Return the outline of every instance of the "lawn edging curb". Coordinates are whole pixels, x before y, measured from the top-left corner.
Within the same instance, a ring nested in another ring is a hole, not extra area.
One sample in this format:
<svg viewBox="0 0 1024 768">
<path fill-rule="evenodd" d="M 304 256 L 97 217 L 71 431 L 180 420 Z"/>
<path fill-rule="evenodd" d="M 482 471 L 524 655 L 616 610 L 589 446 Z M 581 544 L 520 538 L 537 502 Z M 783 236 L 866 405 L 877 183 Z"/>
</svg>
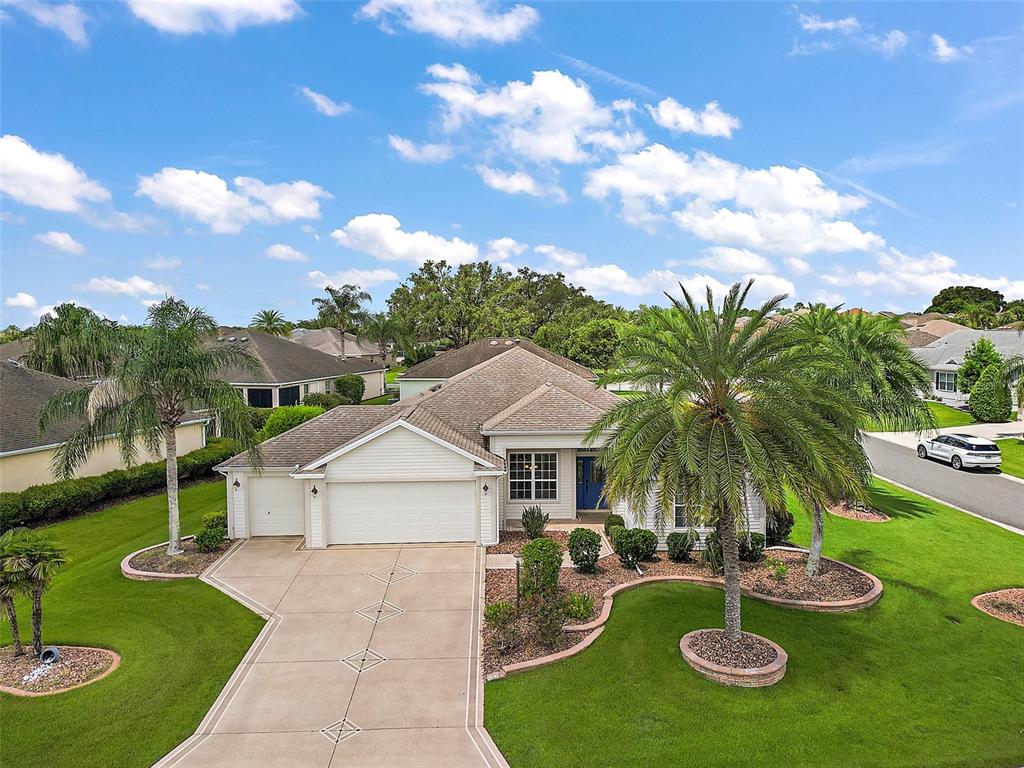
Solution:
<svg viewBox="0 0 1024 768">
<path fill-rule="evenodd" d="M 106 670 L 96 677 L 86 681 L 58 689 L 47 691 L 27 691 L 12 687 L 0 685 L 0 692 L 16 696 L 27 697 L 41 697 L 57 695 L 63 693 L 96 683 L 110 675 L 120 666 L 121 656 L 116 652 L 110 649 L 88 646 L 56 646 L 60 648 L 79 648 L 86 650 L 102 651 L 112 659 L 110 665 Z"/>
<path fill-rule="evenodd" d="M 504 666 L 497 672 L 489 674 L 486 678 L 487 682 L 504 678 L 509 675 L 552 664 L 577 654 L 589 647 L 603 632 L 604 626 L 599 626 L 588 634 L 579 642 L 563 650 L 537 658 Z"/>
<path fill-rule="evenodd" d="M 125 556 L 120 563 L 120 569 L 123 576 L 130 579 L 140 581 L 157 581 L 164 580 L 171 581 L 183 579 L 193 579 L 198 578 L 208 571 L 240 545 L 243 540 L 239 539 L 232 543 L 231 547 L 224 551 L 220 558 L 202 571 L 198 573 L 168 573 L 137 570 L 130 565 L 131 560 L 141 553 L 168 545 L 167 541 L 139 549 Z M 194 539 L 194 535 L 182 536 L 182 540 Z"/>
<path fill-rule="evenodd" d="M 788 659 L 787 653 L 776 643 L 760 635 L 747 632 L 742 633 L 769 644 L 777 653 L 776 659 L 766 666 L 753 668 L 728 667 L 701 658 L 691 647 L 692 640 L 709 629 L 698 629 L 684 635 L 680 641 L 680 653 L 689 666 L 703 676 L 722 685 L 747 688 L 771 686 L 779 682 L 785 675 Z"/>
<path fill-rule="evenodd" d="M 1015 626 L 1024 627 L 1024 623 L 1013 620 L 993 612 L 982 605 L 981 600 L 992 595 L 997 595 L 1003 592 L 1020 588 L 1010 587 L 979 594 L 971 599 L 971 604 L 978 610 L 991 617 Z"/>
</svg>

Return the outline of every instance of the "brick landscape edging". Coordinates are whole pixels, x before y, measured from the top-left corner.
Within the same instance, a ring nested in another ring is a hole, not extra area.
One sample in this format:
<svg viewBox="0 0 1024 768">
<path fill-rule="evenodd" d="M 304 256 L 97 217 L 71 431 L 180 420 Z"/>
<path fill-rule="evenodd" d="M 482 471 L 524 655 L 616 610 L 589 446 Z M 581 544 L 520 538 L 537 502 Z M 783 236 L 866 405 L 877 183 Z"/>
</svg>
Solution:
<svg viewBox="0 0 1024 768">
<path fill-rule="evenodd" d="M 55 695 L 86 686 L 99 681 L 110 675 L 119 667 L 121 660 L 120 655 L 111 649 L 83 646 L 56 646 L 60 648 L 80 648 L 86 650 L 99 650 L 110 656 L 112 660 L 110 665 L 103 673 L 92 679 L 69 686 L 58 689 L 46 691 L 27 691 L 12 687 L 0 685 L 0 691 L 11 695 L 27 697 L 38 697 Z"/>
<path fill-rule="evenodd" d="M 167 546 L 168 542 L 164 542 L 156 545 L 145 547 L 129 554 L 121 560 L 120 568 L 123 576 L 130 579 L 142 581 L 190 579 L 199 577 L 227 555 L 244 540 L 238 539 L 217 560 L 201 572 L 193 574 L 189 573 L 166 573 L 140 570 L 133 568 L 130 564 L 131 560 L 138 555 L 149 550 Z M 194 535 L 181 537 L 183 541 L 194 538 Z"/>
<path fill-rule="evenodd" d="M 1017 626 L 1024 626 L 1024 623 L 1018 622 L 995 613 L 989 610 L 981 604 L 980 599 L 1013 589 L 1020 589 L 1015 587 L 1010 587 L 1002 589 L 984 593 L 977 595 L 971 600 L 971 604 L 980 611 L 992 617 Z"/>
<path fill-rule="evenodd" d="M 503 678 L 508 675 L 551 664 L 572 656 L 586 649 L 598 638 L 603 631 L 604 627 L 600 626 L 584 637 L 581 641 L 566 649 L 555 653 L 502 667 L 499 672 L 489 674 L 486 678 L 487 682 Z"/>
<path fill-rule="evenodd" d="M 692 640 L 709 629 L 699 629 L 686 634 L 680 639 L 680 652 L 687 664 L 704 677 L 723 685 L 739 687 L 766 687 L 776 684 L 784 677 L 788 660 L 788 656 L 781 646 L 762 636 L 747 632 L 742 633 L 768 643 L 777 651 L 777 658 L 764 667 L 748 668 L 728 667 L 701 658 L 691 647 Z"/>
</svg>

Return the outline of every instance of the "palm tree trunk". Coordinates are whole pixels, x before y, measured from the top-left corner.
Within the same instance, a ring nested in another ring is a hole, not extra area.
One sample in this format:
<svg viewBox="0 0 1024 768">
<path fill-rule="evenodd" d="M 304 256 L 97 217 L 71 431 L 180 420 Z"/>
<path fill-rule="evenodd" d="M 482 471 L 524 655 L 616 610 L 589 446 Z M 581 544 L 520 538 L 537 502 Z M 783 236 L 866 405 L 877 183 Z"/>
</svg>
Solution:
<svg viewBox="0 0 1024 768">
<path fill-rule="evenodd" d="M 344 327 L 339 327 L 341 334 L 341 355 L 342 359 L 347 359 L 346 348 L 346 332 Z"/>
<path fill-rule="evenodd" d="M 719 523 L 723 552 L 725 587 L 725 636 L 728 641 L 737 642 L 741 639 L 741 595 L 738 544 L 734 512 L 724 504 L 720 512 Z"/>
<path fill-rule="evenodd" d="M 1 599 L 11 627 L 13 651 L 14 656 L 24 655 L 25 651 L 21 641 L 16 610 L 13 600 L 9 595 Z"/>
<path fill-rule="evenodd" d="M 806 571 L 807 575 L 813 578 L 817 577 L 820 572 L 820 560 L 823 537 L 823 513 L 821 505 L 814 505 L 812 520 L 812 536 L 810 549 L 807 560 Z"/>
<path fill-rule="evenodd" d="M 42 598 L 44 586 L 38 582 L 32 586 L 32 609 L 31 613 L 32 627 L 32 644 L 34 653 L 36 657 L 40 656 L 42 649 L 41 627 L 42 623 Z"/>
<path fill-rule="evenodd" d="M 167 551 L 168 555 L 176 555 L 182 552 L 180 541 L 180 528 L 178 494 L 178 481 L 176 435 L 175 426 L 171 424 L 164 427 L 164 434 L 166 449 L 166 480 L 168 500 L 168 544 Z"/>
</svg>

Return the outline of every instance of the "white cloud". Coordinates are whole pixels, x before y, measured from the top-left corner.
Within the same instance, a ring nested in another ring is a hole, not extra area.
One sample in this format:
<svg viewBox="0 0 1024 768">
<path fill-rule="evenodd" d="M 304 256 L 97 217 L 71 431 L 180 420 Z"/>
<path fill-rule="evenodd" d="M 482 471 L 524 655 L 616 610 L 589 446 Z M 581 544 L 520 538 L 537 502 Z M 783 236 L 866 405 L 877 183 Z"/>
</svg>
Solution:
<svg viewBox="0 0 1024 768">
<path fill-rule="evenodd" d="M 136 17 L 163 32 L 182 35 L 211 32 L 231 34 L 241 27 L 262 25 L 289 21 L 301 13 L 301 8 L 295 0 L 126 0 L 129 8 Z"/>
<path fill-rule="evenodd" d="M 19 292 L 14 296 L 5 298 L 5 305 L 9 307 L 18 307 L 33 310 L 38 306 L 38 301 L 34 296 L 25 292 Z"/>
<path fill-rule="evenodd" d="M 267 257 L 277 260 L 306 262 L 310 260 L 306 254 L 288 245 L 279 243 L 271 245 L 267 248 L 265 253 Z"/>
<path fill-rule="evenodd" d="M 806 275 L 812 272 L 812 266 L 806 260 L 796 257 L 785 258 L 785 262 L 794 274 L 801 275 Z"/>
<path fill-rule="evenodd" d="M 319 271 L 308 272 L 310 282 L 320 288 L 325 288 L 329 286 L 338 287 L 348 284 L 353 284 L 365 289 L 378 285 L 399 280 L 400 276 L 394 271 L 387 269 L 374 269 L 370 270 L 358 269 L 351 269 L 329 274 Z"/>
<path fill-rule="evenodd" d="M 56 231 L 50 231 L 46 233 L 34 235 L 34 239 L 38 242 L 50 248 L 74 255 L 80 255 L 86 251 L 85 246 L 73 238 L 69 233 Z"/>
<path fill-rule="evenodd" d="M 195 287 L 199 290 L 203 291 L 207 291 L 211 290 L 211 286 L 206 283 L 197 283 Z"/>
<path fill-rule="evenodd" d="M 208 225 L 214 233 L 237 233 L 249 222 L 273 223 L 320 218 L 319 199 L 333 197 L 322 188 L 307 181 L 297 181 L 289 183 L 268 184 L 252 177 L 237 177 L 233 180 L 234 190 L 228 188 L 228 182 L 216 175 L 189 169 L 165 168 L 152 176 L 140 178 L 136 195 L 148 197 L 159 206 L 172 209 Z"/>
<path fill-rule="evenodd" d="M 153 270 L 167 270 L 176 269 L 182 266 L 181 259 L 174 257 L 167 257 L 162 255 L 158 255 L 145 261 L 146 268 Z"/>
<path fill-rule="evenodd" d="M 82 47 L 87 46 L 89 41 L 85 26 L 89 18 L 79 6 L 72 2 L 60 4 L 46 3 L 35 0 L 4 0 L 3 5 L 11 6 L 25 13 L 41 26 L 56 30 L 62 34 L 70 41 Z"/>
<path fill-rule="evenodd" d="M 885 35 L 880 37 L 873 35 L 868 38 L 871 45 L 885 56 L 890 57 L 899 53 L 905 49 L 908 43 L 908 36 L 902 31 L 897 29 L 893 29 L 888 31 Z"/>
<path fill-rule="evenodd" d="M 371 0 L 360 9 L 357 17 L 379 21 L 380 29 L 392 34 L 395 23 L 412 32 L 431 34 L 446 41 L 466 46 L 484 42 L 501 44 L 518 40 L 537 24 L 540 17 L 534 8 L 519 4 L 502 14 L 494 0 Z"/>
<path fill-rule="evenodd" d="M 38 151 L 23 139 L 14 135 L 4 135 L 0 140 L 0 191 L 21 203 L 60 212 L 79 212 L 86 201 L 97 202 L 110 200 L 110 192 L 100 184 L 92 180 L 80 169 L 59 153 L 50 153 Z"/>
<path fill-rule="evenodd" d="M 833 307 L 847 303 L 845 297 L 841 294 L 821 289 L 816 292 L 813 297 L 813 300 Z"/>
<path fill-rule="evenodd" d="M 937 33 L 933 33 L 930 38 L 932 55 L 935 60 L 941 63 L 947 63 L 961 59 L 973 52 L 972 48 L 965 46 L 958 48 L 948 43 L 946 39 Z"/>
<path fill-rule="evenodd" d="M 535 246 L 534 251 L 545 256 L 549 266 L 560 270 L 575 269 L 587 266 L 588 260 L 584 254 L 574 251 L 547 244 Z"/>
<path fill-rule="evenodd" d="M 454 154 L 454 148 L 447 144 L 436 144 L 426 143 L 418 145 L 408 139 L 393 135 L 388 135 L 389 143 L 402 157 L 411 162 L 428 164 L 439 163 L 449 160 Z"/>
<path fill-rule="evenodd" d="M 449 81 L 472 85 L 480 82 L 479 76 L 460 63 L 454 63 L 450 65 L 435 63 L 426 68 L 427 73 L 431 75 L 436 79 Z"/>
<path fill-rule="evenodd" d="M 826 20 L 812 14 L 805 14 L 801 13 L 798 18 L 801 28 L 805 31 L 811 32 L 832 31 L 836 31 L 846 34 L 856 31 L 860 28 L 860 23 L 856 17 L 850 16 L 839 19 Z"/>
<path fill-rule="evenodd" d="M 688 262 L 692 265 L 720 272 L 737 273 L 771 273 L 775 271 L 774 267 L 768 259 L 752 251 L 724 246 L 715 246 L 704 249 L 705 257 Z M 669 261 L 668 266 L 678 266 Z"/>
<path fill-rule="evenodd" d="M 313 105 L 319 113 L 332 117 L 336 117 L 351 111 L 351 105 L 347 102 L 336 102 L 325 95 L 312 90 L 304 86 L 300 90 L 303 96 Z"/>
<path fill-rule="evenodd" d="M 645 85 L 627 79 L 577 58 L 560 53 L 560 58 L 583 73 L 599 81 L 611 84 L 636 93 L 648 99 L 655 99 L 658 95 L 656 91 Z"/>
<path fill-rule="evenodd" d="M 168 286 L 157 284 L 141 276 L 135 275 L 122 280 L 106 276 L 92 278 L 80 287 L 82 290 L 113 295 L 125 295 L 138 298 L 145 295 L 154 296 L 173 293 Z"/>
<path fill-rule="evenodd" d="M 485 258 L 493 262 L 504 262 L 513 257 L 521 256 L 529 247 L 525 244 L 521 243 L 510 237 L 501 237 L 487 242 L 487 249 L 485 254 Z"/>
<path fill-rule="evenodd" d="M 402 229 L 400 221 L 391 214 L 372 213 L 354 217 L 343 227 L 332 231 L 331 236 L 341 246 L 387 261 L 402 261 L 421 264 L 429 260 L 444 260 L 450 264 L 457 264 L 475 261 L 479 253 L 478 247 L 457 237 L 449 239 L 424 231 L 409 232 Z"/>
<path fill-rule="evenodd" d="M 681 104 L 672 98 L 665 98 L 655 106 L 648 104 L 647 109 L 655 123 L 673 132 L 685 132 L 703 135 L 730 138 L 734 130 L 738 130 L 742 126 L 739 119 L 722 111 L 717 101 L 708 102 L 703 110 L 699 112 Z"/>
<path fill-rule="evenodd" d="M 487 186 L 493 189 L 510 194 L 524 194 L 536 197 L 551 197 L 560 202 L 565 202 L 567 197 L 563 189 L 555 185 L 544 185 L 540 183 L 531 175 L 522 171 L 506 172 L 483 165 L 478 165 L 476 169 L 481 178 Z"/>
</svg>

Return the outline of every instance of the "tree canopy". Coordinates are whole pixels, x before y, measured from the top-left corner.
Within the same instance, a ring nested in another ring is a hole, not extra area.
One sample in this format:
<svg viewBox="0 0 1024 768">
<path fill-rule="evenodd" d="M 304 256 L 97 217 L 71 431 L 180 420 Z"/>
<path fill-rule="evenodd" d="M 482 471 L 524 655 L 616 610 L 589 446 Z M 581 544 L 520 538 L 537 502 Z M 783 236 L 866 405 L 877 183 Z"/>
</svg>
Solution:
<svg viewBox="0 0 1024 768">
<path fill-rule="evenodd" d="M 972 388 L 977 382 L 985 369 L 992 365 L 999 366 L 1003 365 L 1003 359 L 990 340 L 986 338 L 979 338 L 971 346 L 966 353 L 964 359 L 957 372 L 957 385 L 961 392 L 970 393 Z"/>
<path fill-rule="evenodd" d="M 972 306 L 984 307 L 993 313 L 1002 312 L 1007 304 L 1002 293 L 995 290 L 974 286 L 950 286 L 943 289 L 933 297 L 927 312 L 939 312 L 947 314 L 953 314 L 961 312 Z"/>
</svg>

